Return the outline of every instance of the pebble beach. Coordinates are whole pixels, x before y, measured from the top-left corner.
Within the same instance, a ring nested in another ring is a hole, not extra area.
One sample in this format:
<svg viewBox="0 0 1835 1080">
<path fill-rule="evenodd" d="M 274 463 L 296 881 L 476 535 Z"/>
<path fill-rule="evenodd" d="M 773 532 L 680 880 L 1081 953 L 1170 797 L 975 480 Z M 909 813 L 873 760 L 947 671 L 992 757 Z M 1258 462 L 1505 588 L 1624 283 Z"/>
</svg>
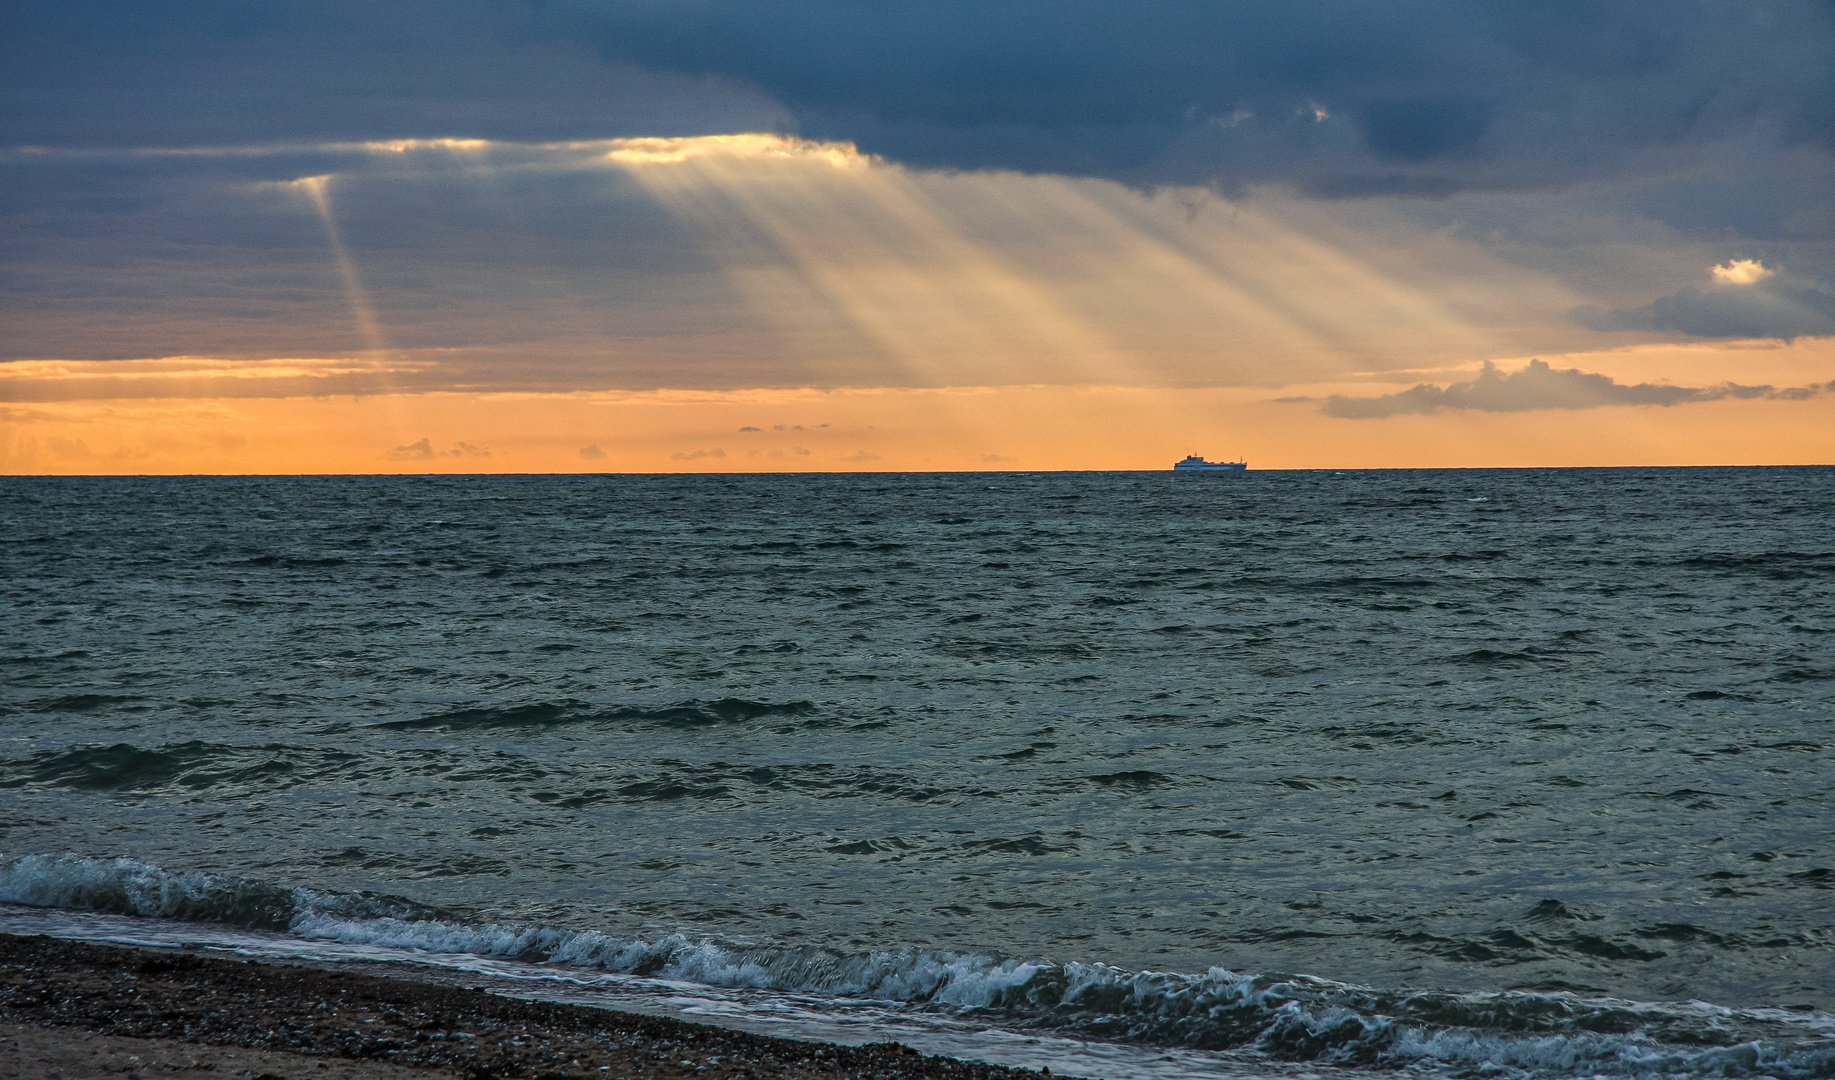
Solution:
<svg viewBox="0 0 1835 1080">
<path fill-rule="evenodd" d="M 479 989 L 436 985 L 359 973 L 37 937 L 0 935 L 0 1075 L 27 1080 L 105 1076 L 143 1077 L 232 1076 L 266 1080 L 398 1080 L 409 1077 L 453 1077 L 465 1080 L 580 1080 L 603 1077 L 835 1080 L 843 1077 L 882 1080 L 1013 1080 L 1051 1075 L 925 1055 L 898 1044 L 841 1046 L 775 1038 L 663 1018 L 501 997 Z"/>
</svg>

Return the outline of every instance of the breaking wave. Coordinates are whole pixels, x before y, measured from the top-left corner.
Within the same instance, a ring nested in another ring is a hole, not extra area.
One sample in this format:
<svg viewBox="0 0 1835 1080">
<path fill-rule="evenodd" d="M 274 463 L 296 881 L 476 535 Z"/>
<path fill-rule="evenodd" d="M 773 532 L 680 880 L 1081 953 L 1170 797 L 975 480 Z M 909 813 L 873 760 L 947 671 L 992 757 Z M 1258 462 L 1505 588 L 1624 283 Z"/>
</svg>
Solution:
<svg viewBox="0 0 1835 1080">
<path fill-rule="evenodd" d="M 854 952 L 720 941 L 681 934 L 647 937 L 549 926 L 469 924 L 455 914 L 387 895 L 332 893 L 208 873 L 171 871 L 138 860 L 38 854 L 0 859 L 0 902 L 226 924 L 284 932 L 303 939 L 507 959 L 577 970 L 859 1000 L 978 1015 L 995 1025 L 1106 1040 L 1207 1050 L 1250 1050 L 1277 1059 L 1353 1067 L 1404 1068 L 1489 1076 L 1762 1077 L 1799 1080 L 1835 1075 L 1835 1015 L 1778 1009 L 1733 1009 L 1702 1003 L 1644 1003 L 1560 993 L 1379 990 L 1303 975 L 1239 973 L 1219 967 L 1191 974 L 1123 970 L 1109 965 L 903 948 Z"/>
</svg>

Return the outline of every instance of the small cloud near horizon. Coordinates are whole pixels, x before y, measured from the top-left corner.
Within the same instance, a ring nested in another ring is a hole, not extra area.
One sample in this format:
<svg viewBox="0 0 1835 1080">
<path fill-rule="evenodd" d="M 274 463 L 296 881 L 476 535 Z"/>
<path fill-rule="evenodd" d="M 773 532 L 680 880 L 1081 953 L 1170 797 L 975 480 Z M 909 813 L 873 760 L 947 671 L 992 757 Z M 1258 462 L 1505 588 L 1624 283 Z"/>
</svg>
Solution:
<svg viewBox="0 0 1835 1080">
<path fill-rule="evenodd" d="M 711 458 L 716 459 L 722 459 L 726 457 L 725 450 L 717 447 L 710 450 L 704 449 L 698 449 L 691 452 L 677 452 L 671 454 L 671 460 L 688 461 Z"/>
<path fill-rule="evenodd" d="M 384 456 L 389 460 L 432 460 L 436 455 L 429 438 L 424 437 L 414 443 L 398 446 Z"/>
<path fill-rule="evenodd" d="M 881 460 L 880 455 L 874 454 L 861 449 L 854 454 L 841 457 L 837 460 L 853 463 L 864 463 L 864 462 Z"/>
<path fill-rule="evenodd" d="M 579 457 L 585 460 L 602 460 L 608 455 L 596 444 L 592 444 L 581 448 L 578 452 Z"/>
<path fill-rule="evenodd" d="M 403 461 L 432 460 L 443 457 L 492 457 L 490 449 L 461 441 L 455 443 L 452 449 L 442 452 L 434 448 L 429 437 L 424 437 L 415 442 L 398 446 L 383 456 L 386 460 Z"/>
<path fill-rule="evenodd" d="M 1518 412 L 1551 409 L 1584 409 L 1615 405 L 1670 406 L 1727 399 L 1769 398 L 1783 400 L 1802 400 L 1828 392 L 1835 382 L 1783 389 L 1727 383 L 1697 388 L 1646 383 L 1622 385 L 1609 376 L 1572 369 L 1554 369 L 1541 360 L 1532 360 L 1524 368 L 1505 374 L 1487 360 L 1476 379 L 1443 387 L 1423 383 L 1402 392 L 1367 398 L 1333 395 L 1325 399 L 1322 410 L 1326 415 L 1346 419 L 1380 419 L 1400 415 L 1431 414 L 1443 409 L 1495 412 Z M 1294 402 L 1317 400 L 1309 398 L 1286 398 L 1279 401 Z"/>
</svg>

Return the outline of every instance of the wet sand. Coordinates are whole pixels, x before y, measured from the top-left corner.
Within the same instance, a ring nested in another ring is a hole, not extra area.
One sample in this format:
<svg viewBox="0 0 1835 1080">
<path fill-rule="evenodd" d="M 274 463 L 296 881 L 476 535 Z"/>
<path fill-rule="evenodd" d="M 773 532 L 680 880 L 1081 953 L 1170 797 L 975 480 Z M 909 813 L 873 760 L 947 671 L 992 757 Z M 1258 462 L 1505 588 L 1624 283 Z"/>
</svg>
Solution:
<svg viewBox="0 0 1835 1080">
<path fill-rule="evenodd" d="M 465 1080 L 582 1080 L 586 1078 L 836 1080 L 1037 1080 L 1042 1074 L 921 1054 L 895 1043 L 848 1047 L 776 1038 L 656 1017 L 505 998 L 477 990 L 290 964 L 233 960 L 179 952 L 0 934 L 0 1076 L 30 1080 L 87 1077 L 238 1077 L 255 1080 L 400 1080 L 451 1076 Z"/>
</svg>

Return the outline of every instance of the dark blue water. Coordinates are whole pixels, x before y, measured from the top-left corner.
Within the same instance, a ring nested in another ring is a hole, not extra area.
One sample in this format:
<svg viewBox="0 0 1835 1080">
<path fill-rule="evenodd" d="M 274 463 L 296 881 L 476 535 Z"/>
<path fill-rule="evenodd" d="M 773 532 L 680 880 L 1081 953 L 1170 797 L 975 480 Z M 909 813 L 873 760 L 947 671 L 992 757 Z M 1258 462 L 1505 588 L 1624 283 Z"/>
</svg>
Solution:
<svg viewBox="0 0 1835 1080">
<path fill-rule="evenodd" d="M 1829 1075 L 1835 1057 L 1835 468 L 1164 474 L 1 480 L 0 900 L 232 923 L 302 936 L 448 950 L 982 1015 L 1005 1027 L 1349 1065 L 1571 1073 Z"/>
</svg>

